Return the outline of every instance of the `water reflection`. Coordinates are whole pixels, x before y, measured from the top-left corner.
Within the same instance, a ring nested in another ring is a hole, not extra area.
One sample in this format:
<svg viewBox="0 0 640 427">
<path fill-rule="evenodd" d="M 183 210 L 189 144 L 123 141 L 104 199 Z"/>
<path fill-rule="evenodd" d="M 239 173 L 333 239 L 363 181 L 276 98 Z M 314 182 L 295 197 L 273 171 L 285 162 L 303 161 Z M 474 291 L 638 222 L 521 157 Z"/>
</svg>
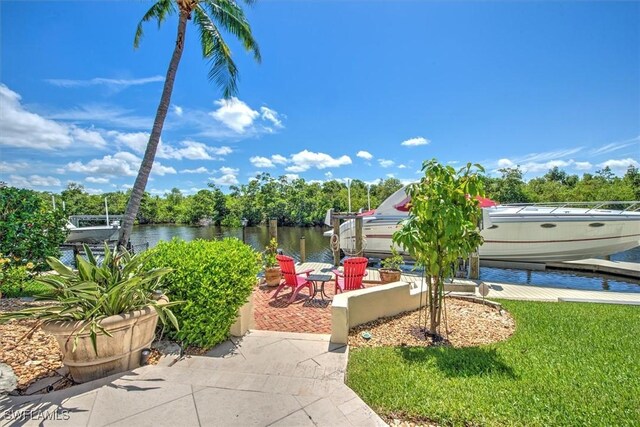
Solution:
<svg viewBox="0 0 640 427">
<path fill-rule="evenodd" d="M 504 269 L 480 267 L 481 280 L 540 286 L 592 290 L 606 290 L 622 292 L 640 292 L 640 282 L 629 279 L 583 272 L 555 271 L 551 270 L 539 271 Z M 171 240 L 174 236 L 188 241 L 200 238 L 210 240 L 231 237 L 242 239 L 242 228 L 211 227 L 196 227 L 169 225 L 147 225 L 134 227 L 131 239 L 134 245 L 148 243 L 151 248 L 162 240 Z M 306 260 L 313 262 L 332 262 L 332 255 L 329 245 L 329 238 L 322 236 L 323 228 L 278 227 L 278 246 L 289 255 L 300 261 L 300 237 L 305 236 Z M 265 226 L 246 227 L 246 243 L 259 251 L 263 251 L 269 240 L 269 229 Z M 640 248 L 613 255 L 612 260 L 632 262 L 640 262 Z"/>
</svg>

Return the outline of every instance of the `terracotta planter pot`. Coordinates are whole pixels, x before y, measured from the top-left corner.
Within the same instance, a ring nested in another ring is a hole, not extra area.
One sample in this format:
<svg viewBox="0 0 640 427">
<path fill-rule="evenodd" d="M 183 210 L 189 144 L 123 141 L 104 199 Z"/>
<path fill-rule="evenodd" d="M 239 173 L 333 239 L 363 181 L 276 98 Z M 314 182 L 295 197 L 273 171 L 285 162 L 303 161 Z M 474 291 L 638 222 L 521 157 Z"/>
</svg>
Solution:
<svg viewBox="0 0 640 427">
<path fill-rule="evenodd" d="M 270 286 L 279 286 L 282 275 L 281 277 L 281 272 L 280 267 L 272 267 L 268 268 L 265 268 L 265 280 L 267 285 Z"/>
<path fill-rule="evenodd" d="M 380 278 L 383 283 L 390 283 L 400 281 L 401 277 L 401 270 L 391 269 L 379 269 Z"/>
<path fill-rule="evenodd" d="M 82 328 L 84 322 L 53 321 L 47 322 L 42 326 L 43 330 L 55 336 L 63 354 L 63 362 L 76 382 L 83 383 L 118 373 L 134 369 L 140 366 L 140 354 L 143 349 L 149 347 L 153 340 L 158 319 L 156 311 L 151 306 L 144 309 L 105 318 L 100 323 L 113 337 L 99 333 L 97 337 L 97 356 L 92 344 L 88 330 L 78 335 L 78 343 L 76 351 L 72 351 L 74 338 L 73 332 Z"/>
</svg>

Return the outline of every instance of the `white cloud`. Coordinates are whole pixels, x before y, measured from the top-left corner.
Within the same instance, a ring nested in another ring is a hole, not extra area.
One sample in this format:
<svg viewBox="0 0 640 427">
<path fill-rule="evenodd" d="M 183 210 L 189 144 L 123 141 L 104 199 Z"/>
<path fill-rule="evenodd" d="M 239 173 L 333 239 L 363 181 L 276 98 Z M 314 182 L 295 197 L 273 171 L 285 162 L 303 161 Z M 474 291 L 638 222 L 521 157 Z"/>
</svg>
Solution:
<svg viewBox="0 0 640 427">
<path fill-rule="evenodd" d="M 357 157 L 362 158 L 366 160 L 371 160 L 373 157 L 374 156 L 370 153 L 366 151 L 360 150 L 356 155 Z"/>
<path fill-rule="evenodd" d="M 88 194 L 92 194 L 94 195 L 99 194 L 103 194 L 103 190 L 101 189 L 92 188 L 88 187 L 85 187 L 84 189 Z"/>
<path fill-rule="evenodd" d="M 395 178 L 395 174 L 391 173 L 389 173 L 385 175 L 389 178 Z"/>
<path fill-rule="evenodd" d="M 149 129 L 153 123 L 153 118 L 134 115 L 132 110 L 118 107 L 92 104 L 80 106 L 69 110 L 55 112 L 47 115 L 48 120 L 49 119 L 88 122 L 92 124 L 99 123 L 114 127 L 132 129 Z"/>
<path fill-rule="evenodd" d="M 598 148 L 590 150 L 590 155 L 599 155 L 622 149 L 640 142 L 640 136 L 636 137 L 628 140 L 606 144 Z"/>
<path fill-rule="evenodd" d="M 169 166 L 165 166 L 158 162 L 154 162 L 153 167 L 151 173 L 156 175 L 163 176 L 167 174 L 176 174 L 177 172 L 174 168 Z"/>
<path fill-rule="evenodd" d="M 30 167 L 30 164 L 26 162 L 10 162 L 0 161 L 0 173 L 12 173 L 16 172 L 20 170 L 26 169 Z"/>
<path fill-rule="evenodd" d="M 166 145 L 165 144 L 159 154 L 159 158 L 172 158 L 180 160 L 182 159 L 197 160 L 212 160 L 213 158 L 210 153 L 212 153 L 212 148 L 200 142 L 185 140 L 180 143 L 181 148 L 176 148 Z"/>
<path fill-rule="evenodd" d="M 211 181 L 215 184 L 221 186 L 226 186 L 235 185 L 239 184 L 239 182 L 236 175 L 232 174 L 226 174 L 216 178 L 211 178 Z"/>
<path fill-rule="evenodd" d="M 150 83 L 163 82 L 165 77 L 158 75 L 151 77 L 132 79 L 95 78 L 84 80 L 60 79 L 46 79 L 47 82 L 53 85 L 66 88 L 77 87 L 97 86 L 98 85 L 108 86 L 114 88 L 126 88 L 130 86 L 142 85 Z"/>
<path fill-rule="evenodd" d="M 227 146 L 223 146 L 219 147 L 209 147 L 212 153 L 216 155 L 223 156 L 230 154 L 233 152 L 232 148 L 231 148 Z"/>
<path fill-rule="evenodd" d="M 140 160 L 138 157 L 128 152 L 119 152 L 113 155 L 106 155 L 101 159 L 93 159 L 86 163 L 83 163 L 79 161 L 73 162 L 67 164 L 67 170 L 71 172 L 98 175 L 104 175 L 116 177 L 119 176 L 136 176 Z"/>
<path fill-rule="evenodd" d="M 92 183 L 101 184 L 105 184 L 109 183 L 109 179 L 105 178 L 98 178 L 90 176 L 86 178 L 85 181 Z"/>
<path fill-rule="evenodd" d="M 400 169 L 404 169 L 408 167 L 407 166 L 403 164 L 402 164 L 398 165 L 399 170 Z"/>
<path fill-rule="evenodd" d="M 179 143 L 179 147 L 175 147 L 164 143 L 161 139 L 156 152 L 156 157 L 163 159 L 175 159 L 180 160 L 184 159 L 193 160 L 220 160 L 220 158 L 213 156 L 223 156 L 229 154 L 233 151 L 230 147 L 225 146 L 219 147 L 212 147 L 200 142 L 189 140 L 185 140 Z M 107 133 L 113 137 L 116 143 L 123 145 L 131 149 L 138 154 L 143 154 L 147 146 L 150 134 L 146 132 L 140 132 L 124 133 L 113 131 Z"/>
<path fill-rule="evenodd" d="M 211 173 L 207 168 L 203 167 L 199 167 L 195 169 L 185 169 L 180 171 L 180 173 L 195 174 L 206 174 Z"/>
<path fill-rule="evenodd" d="M 555 167 L 564 168 L 574 164 L 574 160 L 563 160 L 557 159 L 544 162 L 528 162 L 515 164 L 517 163 L 507 158 L 498 160 L 498 168 L 512 168 L 519 167 L 524 174 L 532 173 L 545 172 Z"/>
<path fill-rule="evenodd" d="M 499 168 L 511 168 L 515 166 L 514 162 L 512 160 L 505 158 L 503 158 L 498 160 L 497 164 Z"/>
<path fill-rule="evenodd" d="M 333 168 L 351 164 L 352 162 L 350 157 L 345 155 L 338 158 L 334 158 L 326 153 L 317 153 L 306 150 L 304 150 L 291 156 L 290 162 L 292 163 L 292 166 L 287 167 L 285 171 L 296 173 L 306 171 L 314 167 L 318 169 Z"/>
<path fill-rule="evenodd" d="M 401 143 L 402 146 L 408 146 L 410 147 L 415 146 L 428 145 L 431 141 L 423 137 L 415 137 L 406 140 Z"/>
<path fill-rule="evenodd" d="M 224 166 L 219 169 L 219 172 L 225 175 L 237 174 L 240 171 L 237 168 L 225 167 Z"/>
<path fill-rule="evenodd" d="M 45 150 L 63 149 L 69 147 L 73 142 L 69 127 L 26 110 L 21 103 L 21 96 L 11 90 L 4 84 L 0 84 L 0 105 L 2 109 L 0 116 L 0 145 Z"/>
<path fill-rule="evenodd" d="M 593 166 L 590 162 L 586 161 L 582 162 L 578 162 L 578 161 L 574 163 L 574 165 L 575 169 L 580 170 L 588 170 L 592 168 Z"/>
<path fill-rule="evenodd" d="M 285 157 L 281 155 L 277 154 L 271 156 L 271 161 L 275 164 L 284 164 L 288 163 L 289 160 Z"/>
<path fill-rule="evenodd" d="M 131 176 L 136 176 L 141 162 L 140 158 L 129 152 L 118 152 L 112 155 L 107 155 L 100 159 L 93 159 L 86 163 L 83 163 L 79 161 L 68 163 L 66 167 L 69 172 L 108 176 L 110 177 Z M 174 168 L 165 166 L 158 162 L 154 162 L 151 174 L 159 175 L 172 174 L 178 173 Z"/>
<path fill-rule="evenodd" d="M 564 168 L 573 164 L 573 160 L 566 161 L 562 160 L 552 160 L 547 162 L 528 162 L 521 166 L 524 173 L 545 172 L 555 167 Z"/>
<path fill-rule="evenodd" d="M 582 147 L 576 147 L 576 148 L 556 150 L 547 152 L 537 153 L 532 153 L 525 156 L 517 161 L 518 165 L 519 164 L 530 162 L 541 162 L 556 159 L 560 159 L 569 156 L 578 152 L 582 150 Z"/>
<path fill-rule="evenodd" d="M 214 102 L 220 108 L 210 113 L 212 117 L 231 129 L 238 133 L 244 133 L 246 129 L 252 125 L 254 121 L 260 114 L 256 111 L 250 108 L 247 104 L 235 97 L 228 99 L 221 99 Z"/>
<path fill-rule="evenodd" d="M 378 159 L 378 161 L 381 167 L 386 168 L 393 166 L 395 164 L 394 161 L 386 159 Z"/>
<path fill-rule="evenodd" d="M 291 174 L 287 174 L 283 175 L 287 178 L 288 181 L 293 181 L 300 178 L 298 174 L 293 174 L 289 173 Z"/>
<path fill-rule="evenodd" d="M 625 173 L 629 166 L 633 166 L 640 169 L 640 164 L 637 160 L 630 158 L 624 159 L 611 159 L 601 163 L 598 166 L 602 168 L 607 167 L 616 172 L 621 173 Z"/>
<path fill-rule="evenodd" d="M 100 133 L 94 130 L 89 130 L 73 127 L 71 130 L 71 134 L 75 141 L 88 144 L 96 148 L 104 148 L 107 144 L 106 142 Z"/>
<path fill-rule="evenodd" d="M 10 175 L 8 182 L 9 185 L 20 188 L 50 187 L 58 187 L 61 185 L 61 181 L 56 178 L 48 176 L 33 175 L 27 176 Z"/>
<path fill-rule="evenodd" d="M 261 113 L 261 117 L 262 119 L 270 122 L 277 128 L 281 128 L 283 127 L 282 122 L 279 118 L 279 114 L 278 112 L 267 107 L 264 106 L 260 108 Z"/>
<path fill-rule="evenodd" d="M 250 161 L 253 166 L 260 168 L 271 168 L 275 167 L 274 163 L 268 158 L 260 156 L 255 156 L 250 158 Z"/>
<path fill-rule="evenodd" d="M 183 108 L 177 105 L 173 105 L 172 108 L 174 114 L 180 117 L 183 115 Z"/>
<path fill-rule="evenodd" d="M 276 164 L 281 165 L 286 164 L 290 161 L 287 158 L 279 154 L 275 154 L 269 158 L 262 156 L 254 156 L 250 158 L 250 162 L 256 167 L 261 168 L 273 168 Z"/>
<path fill-rule="evenodd" d="M 150 134 L 146 132 L 135 132 L 125 133 L 114 131 L 110 131 L 106 133 L 110 136 L 112 136 L 117 144 L 121 144 L 131 149 L 135 152 L 141 154 L 145 152 L 148 142 Z M 162 141 L 159 143 L 162 144 Z"/>
<path fill-rule="evenodd" d="M 333 173 L 330 171 L 326 172 L 324 175 L 325 177 L 330 179 L 331 178 L 333 177 Z"/>
</svg>

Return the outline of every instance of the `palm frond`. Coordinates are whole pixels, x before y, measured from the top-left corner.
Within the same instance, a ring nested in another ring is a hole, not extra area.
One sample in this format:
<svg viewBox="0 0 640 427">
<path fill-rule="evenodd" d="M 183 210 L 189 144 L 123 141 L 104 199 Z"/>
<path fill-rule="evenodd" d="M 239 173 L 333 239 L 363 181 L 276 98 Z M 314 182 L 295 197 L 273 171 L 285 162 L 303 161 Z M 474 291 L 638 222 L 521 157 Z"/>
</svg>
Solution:
<svg viewBox="0 0 640 427">
<path fill-rule="evenodd" d="M 141 19 L 137 26 L 134 41 L 134 48 L 138 48 L 141 39 L 143 35 L 143 24 L 154 19 L 157 20 L 158 26 L 159 28 L 168 15 L 170 15 L 176 12 L 176 10 L 172 0 L 160 0 L 152 6 Z"/>
<path fill-rule="evenodd" d="M 224 98 L 229 98 L 237 93 L 237 84 L 238 70 L 231 56 L 231 50 L 225 42 L 218 29 L 213 23 L 204 9 L 198 5 L 194 10 L 194 22 L 198 27 L 200 34 L 202 47 L 203 57 L 209 59 L 211 65 L 208 75 L 209 79 L 214 81 L 223 91 Z"/>
<path fill-rule="evenodd" d="M 261 62 L 261 56 L 259 47 L 257 41 L 254 39 L 251 28 L 242 8 L 233 0 L 203 0 L 202 2 L 206 7 L 213 20 L 217 22 L 222 28 L 238 38 L 242 42 L 245 49 L 253 52 L 254 58 L 257 62 Z"/>
</svg>

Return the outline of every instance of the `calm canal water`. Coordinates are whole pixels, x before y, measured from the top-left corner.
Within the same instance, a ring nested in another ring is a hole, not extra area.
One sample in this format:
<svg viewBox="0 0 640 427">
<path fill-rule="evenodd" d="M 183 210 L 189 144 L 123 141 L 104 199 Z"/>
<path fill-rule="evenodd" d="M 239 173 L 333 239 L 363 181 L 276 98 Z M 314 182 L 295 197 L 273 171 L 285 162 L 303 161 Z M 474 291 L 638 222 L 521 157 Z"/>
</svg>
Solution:
<svg viewBox="0 0 640 427">
<path fill-rule="evenodd" d="M 591 290 L 602 290 L 624 292 L 640 292 L 640 282 L 630 279 L 594 274 L 563 271 L 534 271 L 481 267 L 481 280 L 530 285 Z M 134 245 L 149 243 L 150 248 L 154 246 L 160 241 L 172 240 L 175 236 L 185 240 L 203 239 L 210 240 L 228 237 L 243 238 L 243 228 L 215 227 L 194 227 L 175 225 L 144 225 L 134 227 L 131 240 Z M 329 238 L 323 236 L 323 228 L 279 227 L 278 232 L 279 247 L 287 254 L 299 260 L 300 238 L 305 236 L 306 260 L 314 262 L 332 262 L 332 254 L 329 248 Z M 245 241 L 257 250 L 262 251 L 270 239 L 267 226 L 245 228 Z M 640 263 L 640 247 L 629 251 L 613 255 L 612 260 Z"/>
</svg>

